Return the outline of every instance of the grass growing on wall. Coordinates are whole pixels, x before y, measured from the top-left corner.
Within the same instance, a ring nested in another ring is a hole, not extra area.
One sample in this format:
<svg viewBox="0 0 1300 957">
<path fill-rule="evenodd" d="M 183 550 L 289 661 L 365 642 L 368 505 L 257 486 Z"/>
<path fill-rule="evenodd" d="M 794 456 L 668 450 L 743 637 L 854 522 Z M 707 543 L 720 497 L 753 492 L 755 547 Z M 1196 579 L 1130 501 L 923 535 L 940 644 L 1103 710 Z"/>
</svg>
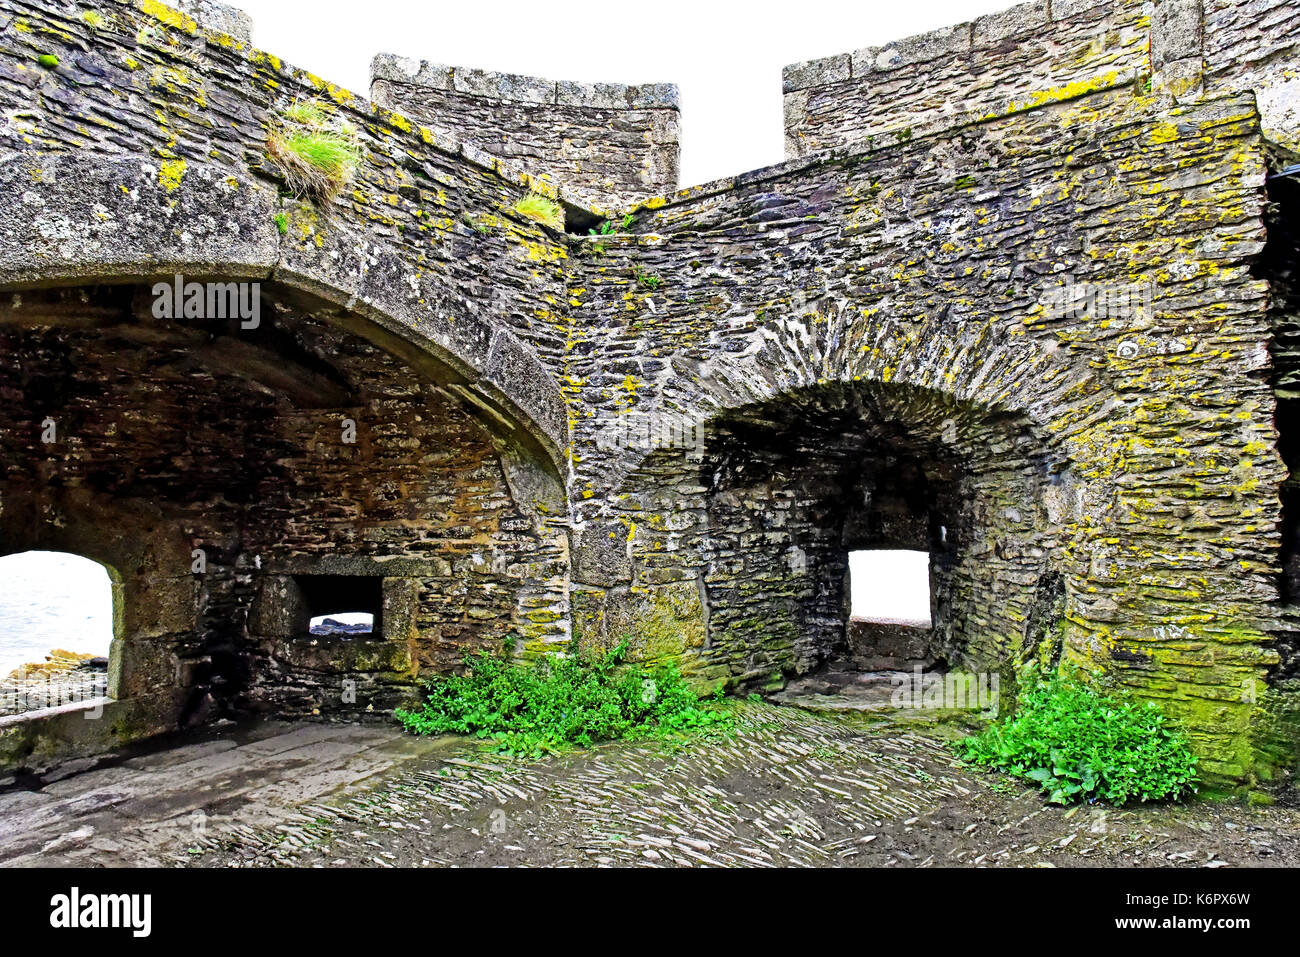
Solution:
<svg viewBox="0 0 1300 957">
<path fill-rule="evenodd" d="M 1031 671 L 1022 682 L 1014 714 L 958 744 L 958 752 L 968 760 L 1036 783 L 1052 803 L 1067 804 L 1082 800 L 1101 800 L 1117 806 L 1136 800 L 1179 799 L 1195 792 L 1196 762 L 1181 730 L 1167 720 L 1153 703 L 1133 701 L 1126 696 L 1102 694 L 1059 674 L 1044 679 Z"/>
<path fill-rule="evenodd" d="M 398 710 L 395 715 L 407 731 L 420 734 L 459 733 L 485 739 L 497 751 L 530 757 L 600 742 L 730 726 L 731 715 L 714 701 L 701 701 L 673 666 L 653 669 L 625 663 L 626 643 L 605 654 L 572 653 L 567 656 L 551 656 L 532 668 L 483 653 L 466 658 L 467 673 L 436 678 L 429 684 L 427 702 L 418 710 Z"/>
<path fill-rule="evenodd" d="M 530 192 L 515 203 L 513 210 L 520 215 L 533 220 L 558 231 L 563 231 L 565 227 L 565 213 L 563 207 L 558 203 L 538 193 Z"/>
<path fill-rule="evenodd" d="M 268 157 L 282 174 L 289 190 L 297 197 L 327 203 L 335 198 L 350 181 L 361 161 L 361 151 L 355 131 L 346 124 L 332 124 L 322 105 L 311 101 L 298 101 L 285 108 L 280 115 L 281 123 L 269 136 L 266 144 Z"/>
</svg>

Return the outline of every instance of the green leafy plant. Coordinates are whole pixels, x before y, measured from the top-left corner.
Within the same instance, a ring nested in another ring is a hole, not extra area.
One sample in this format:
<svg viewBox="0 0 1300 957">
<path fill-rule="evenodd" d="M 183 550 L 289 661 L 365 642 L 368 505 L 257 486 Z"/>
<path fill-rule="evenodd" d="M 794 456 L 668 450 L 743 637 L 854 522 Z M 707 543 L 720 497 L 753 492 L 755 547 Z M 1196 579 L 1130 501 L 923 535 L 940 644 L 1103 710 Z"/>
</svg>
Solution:
<svg viewBox="0 0 1300 957">
<path fill-rule="evenodd" d="M 538 193 L 530 192 L 518 200 L 513 207 L 514 212 L 556 230 L 563 231 L 565 227 L 565 213 L 563 207 L 553 200 Z"/>
<path fill-rule="evenodd" d="M 956 745 L 964 759 L 1034 782 L 1043 790 L 1051 803 L 1067 804 L 1080 800 L 1102 800 L 1118 806 L 1130 801 L 1175 800 L 1195 792 L 1196 760 L 1189 750 L 1184 734 L 1150 702 L 1138 702 L 1126 696 L 1100 693 L 1070 678 L 1056 675 L 1043 679 L 1031 667 L 1023 677 L 1014 714 Z"/>
<path fill-rule="evenodd" d="M 361 161 L 361 152 L 355 130 L 346 124 L 331 122 L 324 108 L 318 103 L 311 101 L 297 101 L 281 111 L 281 124 L 271 132 L 266 144 L 268 157 L 279 169 L 290 191 L 296 196 L 326 202 L 335 198 L 350 181 Z"/>
<path fill-rule="evenodd" d="M 625 642 L 605 654 L 572 653 L 567 656 L 550 656 L 533 668 L 484 653 L 466 658 L 466 674 L 438 677 L 429 683 L 427 702 L 418 710 L 398 710 L 395 715 L 407 731 L 420 734 L 460 733 L 484 739 L 495 751 L 533 757 L 575 746 L 591 746 L 596 742 L 727 727 L 732 719 L 730 713 L 715 704 L 702 702 L 672 666 L 654 669 L 624 662 L 627 647 Z"/>
<path fill-rule="evenodd" d="M 595 237 L 605 237 L 627 231 L 635 221 L 635 215 L 628 213 L 622 217 L 621 221 L 617 224 L 612 220 L 604 220 L 598 228 L 592 228 L 587 231 L 589 235 Z M 606 249 L 604 243 L 595 243 L 588 248 L 593 255 L 604 255 Z"/>
<path fill-rule="evenodd" d="M 617 229 L 613 222 L 609 220 L 603 221 L 598 229 L 593 228 L 588 230 L 589 236 L 606 236 L 615 234 Z M 603 256 L 606 251 L 604 243 L 592 243 L 589 248 L 591 254 L 597 256 Z"/>
<path fill-rule="evenodd" d="M 645 288 L 653 290 L 658 289 L 662 282 L 661 277 L 638 269 L 635 274 L 638 284 Z"/>
<path fill-rule="evenodd" d="M 51 69 L 58 67 L 60 61 L 56 55 L 50 54 L 43 54 L 37 57 L 37 62 L 42 66 Z"/>
<path fill-rule="evenodd" d="M 598 229 L 594 228 L 588 230 L 589 235 L 596 236 L 603 236 L 614 235 L 627 230 L 631 228 L 635 220 L 634 214 L 629 213 L 624 216 L 619 224 L 615 224 L 614 220 L 606 220 L 602 222 Z"/>
<path fill-rule="evenodd" d="M 281 212 L 277 212 L 272 218 L 275 225 L 280 235 L 287 234 L 289 225 L 287 213 Z"/>
</svg>

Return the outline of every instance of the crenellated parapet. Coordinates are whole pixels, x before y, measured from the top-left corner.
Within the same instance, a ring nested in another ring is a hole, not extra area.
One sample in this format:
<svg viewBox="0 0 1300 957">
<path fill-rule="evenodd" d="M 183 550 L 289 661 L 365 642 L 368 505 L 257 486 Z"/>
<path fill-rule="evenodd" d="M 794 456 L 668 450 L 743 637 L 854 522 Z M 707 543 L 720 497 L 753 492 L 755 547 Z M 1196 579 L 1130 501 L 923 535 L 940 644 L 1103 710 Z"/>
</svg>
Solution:
<svg viewBox="0 0 1300 957">
<path fill-rule="evenodd" d="M 1199 33 L 1188 29 L 1189 41 L 1201 43 L 1200 55 L 1204 63 L 1205 91 L 1210 94 L 1246 90 L 1255 92 L 1266 136 L 1292 152 L 1300 152 L 1300 7 L 1285 0 L 1200 0 L 1203 4 L 1203 25 Z"/>
<path fill-rule="evenodd" d="M 787 156 L 799 156 L 825 149 L 907 136 L 928 128 L 953 125 L 1135 82 L 1148 70 L 1149 18 L 1143 0 L 1037 0 L 977 19 L 894 42 L 786 67 L 783 73 Z"/>
<path fill-rule="evenodd" d="M 787 157 L 850 145 L 862 145 L 1064 101 L 1111 88 L 1164 89 L 1184 100 L 1248 89 L 1258 94 L 1265 131 L 1277 142 L 1294 149 L 1300 129 L 1297 113 L 1297 63 L 1300 58 L 1300 25 L 1294 5 L 1281 0 L 1037 0 L 967 22 L 873 47 L 788 66 L 783 73 Z"/>
<path fill-rule="evenodd" d="M 380 53 L 372 62 L 371 96 L 376 103 L 400 111 L 440 131 L 451 131 L 495 155 L 516 161 L 534 173 L 583 195 L 589 205 L 610 209 L 676 188 L 679 165 L 678 124 L 678 89 L 672 84 L 629 85 L 562 81 L 433 64 Z"/>
</svg>

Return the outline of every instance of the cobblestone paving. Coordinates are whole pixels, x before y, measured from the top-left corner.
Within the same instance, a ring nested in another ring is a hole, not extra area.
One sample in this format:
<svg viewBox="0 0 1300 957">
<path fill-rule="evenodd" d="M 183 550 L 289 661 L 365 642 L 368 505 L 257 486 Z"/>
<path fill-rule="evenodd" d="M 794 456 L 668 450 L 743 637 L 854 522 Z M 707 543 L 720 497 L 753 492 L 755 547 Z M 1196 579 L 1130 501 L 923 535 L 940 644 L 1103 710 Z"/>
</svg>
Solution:
<svg viewBox="0 0 1300 957">
<path fill-rule="evenodd" d="M 336 800 L 314 801 L 274 826 L 246 827 L 234 822 L 210 830 L 177 857 L 197 866 L 407 866 L 411 865 L 874 866 L 995 865 L 1206 866 L 1300 863 L 1300 815 L 1288 809 L 1200 803 L 1185 808 L 1155 807 L 1123 811 L 1045 807 L 1038 794 L 955 762 L 940 725 L 911 730 L 766 705 L 741 704 L 733 735 L 698 737 L 667 746 L 659 741 L 621 743 L 524 764 L 461 747 L 401 764 L 373 788 Z"/>
</svg>

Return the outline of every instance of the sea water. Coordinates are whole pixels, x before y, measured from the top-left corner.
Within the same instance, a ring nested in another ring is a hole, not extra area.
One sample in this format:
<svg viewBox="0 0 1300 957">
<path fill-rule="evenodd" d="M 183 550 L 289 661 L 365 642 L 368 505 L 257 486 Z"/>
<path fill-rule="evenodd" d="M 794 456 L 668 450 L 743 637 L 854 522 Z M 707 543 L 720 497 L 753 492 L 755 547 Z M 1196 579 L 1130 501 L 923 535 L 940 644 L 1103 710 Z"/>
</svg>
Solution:
<svg viewBox="0 0 1300 957">
<path fill-rule="evenodd" d="M 112 634 L 112 595 L 110 578 L 103 566 L 82 557 L 64 553 L 34 551 L 0 557 L 0 678 L 24 663 L 40 663 L 53 648 L 107 657 Z"/>
</svg>

